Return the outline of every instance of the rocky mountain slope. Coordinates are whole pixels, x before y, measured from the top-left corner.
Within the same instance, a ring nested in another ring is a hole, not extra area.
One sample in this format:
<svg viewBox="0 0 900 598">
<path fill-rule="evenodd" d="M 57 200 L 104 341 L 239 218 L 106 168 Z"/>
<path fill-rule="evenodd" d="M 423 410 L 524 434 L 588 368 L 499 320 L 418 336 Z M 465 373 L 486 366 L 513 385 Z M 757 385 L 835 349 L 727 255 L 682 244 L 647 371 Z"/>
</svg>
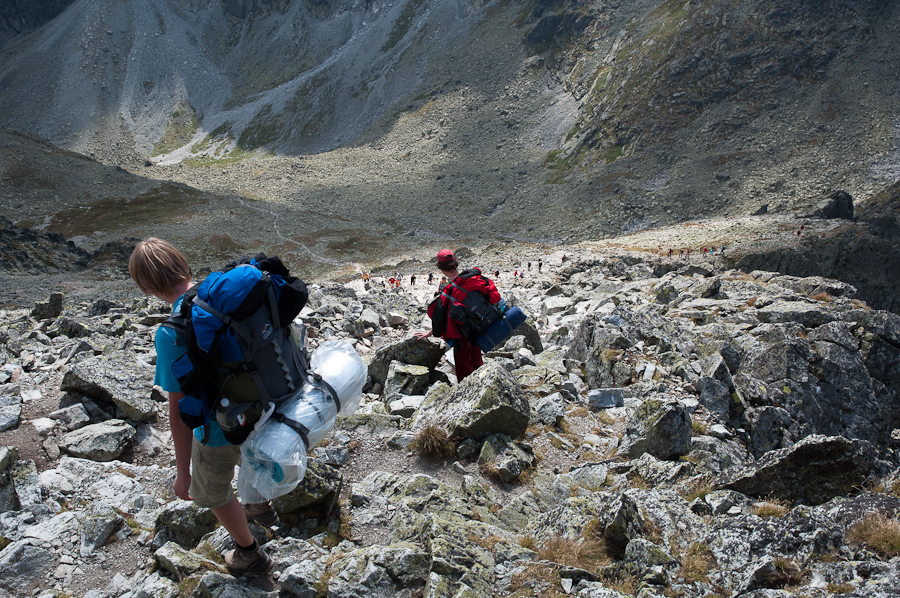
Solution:
<svg viewBox="0 0 900 598">
<path fill-rule="evenodd" d="M 11 38 L 0 49 L 0 125 L 40 135 L 60 146 L 159 180 L 174 180 L 211 193 L 265 201 L 270 212 L 295 218 L 279 238 L 307 245 L 323 229 L 319 247 L 355 237 L 368 247 L 384 237 L 408 236 L 407 248 L 439 235 L 459 239 L 493 236 L 534 242 L 594 239 L 697 218 L 750 214 L 766 203 L 771 213 L 808 209 L 822 196 L 843 189 L 861 202 L 898 179 L 896 118 L 900 111 L 896 64 L 897 6 L 884 0 L 783 3 L 770 0 L 595 2 L 472 2 L 460 1 L 331 2 L 85 1 L 74 2 L 49 23 Z M 235 236 L 261 238 L 248 224 L 234 223 Z"/>
<path fill-rule="evenodd" d="M 229 540 L 206 511 L 171 496 L 173 473 L 163 397 L 151 387 L 153 328 L 168 312 L 163 304 L 141 298 L 51 296 L 31 308 L 0 311 L 0 447 L 0 596 L 80 597 L 275 596 L 419 596 L 742 597 L 746 598 L 851 596 L 886 598 L 900 591 L 898 419 L 900 415 L 900 318 L 857 301 L 853 286 L 834 280 L 722 269 L 698 256 L 677 260 L 622 250 L 527 254 L 526 279 L 500 278 L 501 292 L 533 318 L 474 375 L 457 385 L 440 343 L 412 337 L 431 289 L 420 285 L 387 291 L 379 279 L 317 286 L 302 317 L 313 333 L 313 344 L 340 337 L 368 359 L 370 380 L 360 412 L 339 422 L 324 444 L 313 450 L 305 483 L 275 504 L 285 524 L 276 530 L 253 529 L 277 563 L 271 576 L 230 577 L 220 563 Z M 428 426 L 439 426 L 454 440 L 448 456 L 419 457 L 415 441 Z M 487 265 L 496 255 L 463 252 L 468 263 Z"/>
</svg>

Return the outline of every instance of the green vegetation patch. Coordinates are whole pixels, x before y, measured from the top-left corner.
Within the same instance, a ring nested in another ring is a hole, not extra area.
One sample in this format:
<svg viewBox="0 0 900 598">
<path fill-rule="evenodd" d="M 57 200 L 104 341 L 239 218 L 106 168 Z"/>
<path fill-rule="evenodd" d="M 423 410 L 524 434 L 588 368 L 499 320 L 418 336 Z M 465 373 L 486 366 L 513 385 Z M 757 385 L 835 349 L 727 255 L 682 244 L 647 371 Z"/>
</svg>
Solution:
<svg viewBox="0 0 900 598">
<path fill-rule="evenodd" d="M 188 103 L 183 101 L 173 112 L 166 124 L 166 130 L 159 142 L 153 147 L 152 156 L 164 155 L 185 145 L 199 129 L 199 122 L 195 111 Z"/>
<path fill-rule="evenodd" d="M 153 223 L 182 221 L 189 218 L 195 208 L 208 202 L 209 198 L 200 191 L 169 183 L 165 183 L 152 191 L 131 199 L 111 198 L 102 199 L 89 205 L 60 211 L 52 217 L 48 230 L 59 233 L 68 238 L 79 235 L 89 235 L 96 231 L 110 232 Z"/>
<path fill-rule="evenodd" d="M 269 105 L 257 114 L 242 133 L 237 143 L 239 147 L 249 150 L 257 149 L 270 144 L 278 140 L 280 135 L 281 126 L 277 118 L 272 116 L 272 107 Z"/>
<path fill-rule="evenodd" d="M 410 0 L 403 9 L 388 39 L 382 47 L 380 52 L 387 52 L 393 49 L 407 34 L 411 26 L 412 22 L 420 8 L 424 4 L 424 0 Z"/>
<path fill-rule="evenodd" d="M 616 145 L 611 148 L 605 155 L 605 159 L 607 163 L 612 163 L 622 155 L 624 150 L 624 145 Z"/>
</svg>

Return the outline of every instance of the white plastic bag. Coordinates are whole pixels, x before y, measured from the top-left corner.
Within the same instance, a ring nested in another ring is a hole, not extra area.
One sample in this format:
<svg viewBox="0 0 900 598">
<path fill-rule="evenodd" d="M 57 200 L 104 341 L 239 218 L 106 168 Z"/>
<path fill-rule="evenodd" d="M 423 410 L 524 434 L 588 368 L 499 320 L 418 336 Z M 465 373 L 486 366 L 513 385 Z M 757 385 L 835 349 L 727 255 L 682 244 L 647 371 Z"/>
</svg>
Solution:
<svg viewBox="0 0 900 598">
<path fill-rule="evenodd" d="M 254 430 L 241 447 L 242 462 L 238 476 L 237 485 L 238 492 L 243 502 L 257 503 L 282 496 L 292 491 L 304 477 L 307 465 L 306 448 L 300 436 L 292 429 L 274 420 L 267 420 Z"/>
<path fill-rule="evenodd" d="M 338 415 L 345 416 L 352 415 L 358 407 L 361 400 L 362 390 L 367 378 L 368 370 L 363 360 L 350 344 L 344 341 L 334 340 L 324 342 L 316 348 L 312 355 L 310 364 L 313 371 L 322 377 L 335 391 L 339 398 L 341 407 Z"/>
</svg>

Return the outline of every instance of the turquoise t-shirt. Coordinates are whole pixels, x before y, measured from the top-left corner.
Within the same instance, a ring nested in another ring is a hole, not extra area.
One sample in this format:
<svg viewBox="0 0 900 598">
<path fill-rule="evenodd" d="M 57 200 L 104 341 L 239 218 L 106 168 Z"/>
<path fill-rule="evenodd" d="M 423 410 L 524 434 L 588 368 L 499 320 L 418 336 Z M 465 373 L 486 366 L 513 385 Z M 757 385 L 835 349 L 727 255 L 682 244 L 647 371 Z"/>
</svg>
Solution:
<svg viewBox="0 0 900 598">
<path fill-rule="evenodd" d="M 182 392 L 179 384 L 172 371 L 171 367 L 174 362 L 185 354 L 186 350 L 183 346 L 177 344 L 177 332 L 171 328 L 159 326 L 155 336 L 155 346 L 157 353 L 157 357 L 154 383 L 167 392 Z M 208 446 L 213 447 L 225 446 L 230 444 L 225 438 L 217 422 L 213 419 L 210 423 Z M 194 434 L 197 439 L 202 441 L 204 432 L 203 427 L 194 429 Z M 180 310 L 183 299 L 182 295 L 173 306 L 173 314 Z"/>
</svg>

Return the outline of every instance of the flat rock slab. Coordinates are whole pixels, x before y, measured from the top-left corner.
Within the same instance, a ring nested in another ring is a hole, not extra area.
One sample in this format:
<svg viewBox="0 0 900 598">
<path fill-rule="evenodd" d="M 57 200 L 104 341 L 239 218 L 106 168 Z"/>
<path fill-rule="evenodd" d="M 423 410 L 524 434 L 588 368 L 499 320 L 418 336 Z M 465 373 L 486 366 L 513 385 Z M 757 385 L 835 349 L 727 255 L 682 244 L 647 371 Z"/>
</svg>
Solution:
<svg viewBox="0 0 900 598">
<path fill-rule="evenodd" d="M 146 421 L 155 417 L 156 407 L 152 399 L 153 381 L 153 371 L 145 364 L 141 362 L 131 353 L 121 351 L 110 354 L 92 357 L 76 363 L 65 375 L 61 384 L 61 390 L 68 392 L 77 392 L 105 403 L 112 403 L 121 408 L 127 418 L 136 421 Z"/>
</svg>

